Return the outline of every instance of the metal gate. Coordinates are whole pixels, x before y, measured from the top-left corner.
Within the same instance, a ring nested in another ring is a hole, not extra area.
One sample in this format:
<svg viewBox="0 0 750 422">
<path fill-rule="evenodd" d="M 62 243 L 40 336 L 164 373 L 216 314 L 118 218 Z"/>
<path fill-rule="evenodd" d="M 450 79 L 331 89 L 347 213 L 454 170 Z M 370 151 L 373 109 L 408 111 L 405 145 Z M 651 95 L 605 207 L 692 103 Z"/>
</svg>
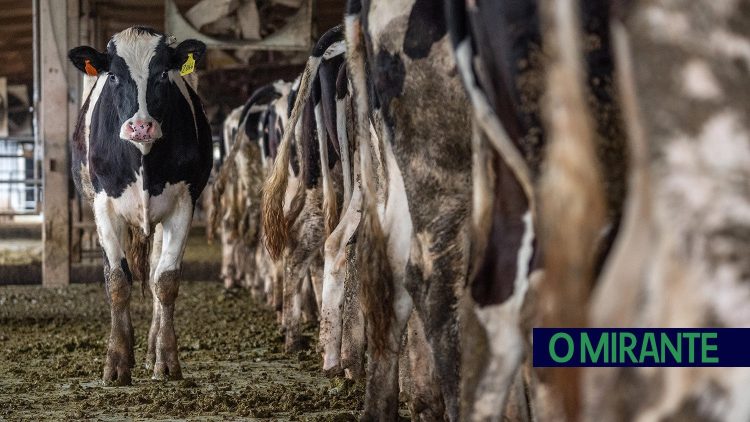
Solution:
<svg viewBox="0 0 750 422">
<path fill-rule="evenodd" d="M 38 150 L 33 137 L 9 137 L 0 139 L 0 216 L 8 217 L 20 215 L 38 215 L 40 211 L 40 203 L 42 184 L 40 173 L 40 163 Z"/>
</svg>

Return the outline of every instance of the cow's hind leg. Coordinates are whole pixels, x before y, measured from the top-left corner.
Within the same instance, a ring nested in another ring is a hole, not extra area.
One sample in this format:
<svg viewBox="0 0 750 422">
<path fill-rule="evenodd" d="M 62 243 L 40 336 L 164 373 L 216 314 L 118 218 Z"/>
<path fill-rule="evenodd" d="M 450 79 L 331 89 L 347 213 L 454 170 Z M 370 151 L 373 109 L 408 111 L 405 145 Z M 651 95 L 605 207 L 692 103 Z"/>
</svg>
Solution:
<svg viewBox="0 0 750 422">
<path fill-rule="evenodd" d="M 445 419 L 452 421 L 459 421 L 459 407 L 458 394 L 460 361 L 459 344 L 459 332 L 457 311 L 458 301 L 457 291 L 465 285 L 467 276 L 466 234 L 462 222 L 455 219 L 443 219 L 435 221 L 440 229 L 447 227 L 451 229 L 427 231 L 417 234 L 412 245 L 412 257 L 418 257 L 407 266 L 407 286 L 413 298 L 418 315 L 424 325 L 424 332 L 433 356 L 436 376 L 439 381 L 445 409 Z M 446 203 L 447 210 L 443 215 L 461 215 L 460 205 Z"/>
<path fill-rule="evenodd" d="M 131 370 L 134 365 L 133 338 L 133 331 L 129 308 L 132 284 L 132 276 L 124 252 L 128 234 L 124 222 L 114 215 L 104 195 L 95 199 L 94 208 L 98 233 L 104 252 L 104 265 L 105 287 L 111 310 L 111 327 L 103 376 L 103 382 L 107 385 L 131 385 Z"/>
<path fill-rule="evenodd" d="M 395 283 L 394 304 L 395 312 L 387 347 L 380 355 L 376 356 L 368 350 L 367 375 L 367 383 L 364 409 L 359 421 L 393 421 L 398 420 L 399 387 L 398 382 L 399 372 L 398 368 L 401 340 L 412 310 L 412 302 L 411 298 L 401 283 Z"/>
<path fill-rule="evenodd" d="M 173 212 L 162 222 L 163 228 L 163 243 L 158 265 L 154 273 L 154 290 L 160 310 L 158 330 L 156 337 L 155 361 L 152 378 L 162 380 L 174 380 L 183 378 L 177 352 L 177 342 L 174 327 L 174 309 L 179 287 L 180 268 L 192 217 L 193 207 L 192 201 L 187 193 L 176 203 Z"/>
<path fill-rule="evenodd" d="M 284 259 L 285 264 L 283 282 L 283 298 L 282 325 L 285 335 L 285 351 L 292 352 L 299 350 L 302 346 L 301 324 L 302 314 L 303 285 L 307 280 L 307 271 L 310 261 L 308 256 L 309 251 L 303 248 L 295 248 L 292 252 L 287 254 Z"/>
<path fill-rule="evenodd" d="M 302 287 L 313 259 L 319 251 L 324 241 L 322 212 L 320 206 L 320 196 L 316 190 L 310 190 L 307 194 L 305 205 L 301 213 L 292 227 L 291 232 L 297 234 L 296 242 L 286 250 L 284 260 L 282 325 L 285 331 L 285 350 L 289 352 L 298 350 L 302 345 L 301 327 L 302 305 Z"/>
<path fill-rule="evenodd" d="M 347 377 L 358 380 L 363 378 L 365 374 L 364 361 L 366 345 L 365 319 L 360 300 L 360 281 L 355 256 L 355 244 L 346 244 L 345 251 L 347 264 L 345 270 L 343 292 L 344 296 L 341 320 L 341 356 L 340 365 L 345 371 Z"/>
<path fill-rule="evenodd" d="M 361 198 L 359 189 L 355 189 L 352 199 L 338 226 L 325 241 L 324 250 L 325 255 L 324 264 L 324 275 L 321 302 L 320 343 L 323 351 L 324 371 L 331 371 L 336 372 L 340 369 L 342 344 L 342 325 L 345 311 L 343 307 L 345 299 L 345 281 L 347 274 L 351 272 L 347 262 L 347 251 L 354 252 L 347 244 L 352 237 L 359 223 Z M 356 312 L 362 313 L 358 306 Z"/>
<path fill-rule="evenodd" d="M 413 421 L 429 421 L 442 420 L 445 410 L 440 389 L 440 385 L 435 374 L 435 365 L 431 350 L 424 331 L 424 325 L 417 313 L 413 312 L 408 323 L 407 347 L 408 355 L 408 365 L 409 373 L 407 390 L 410 397 L 410 411 Z"/>
</svg>

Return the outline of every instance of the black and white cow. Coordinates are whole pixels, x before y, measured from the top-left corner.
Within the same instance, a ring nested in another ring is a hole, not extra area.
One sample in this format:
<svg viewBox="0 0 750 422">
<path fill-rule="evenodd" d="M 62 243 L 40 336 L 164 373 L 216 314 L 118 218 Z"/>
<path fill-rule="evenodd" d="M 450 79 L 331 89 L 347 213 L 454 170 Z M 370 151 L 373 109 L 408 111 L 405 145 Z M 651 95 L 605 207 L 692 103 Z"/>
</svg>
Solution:
<svg viewBox="0 0 750 422">
<path fill-rule="evenodd" d="M 335 181 L 343 179 L 339 162 L 341 149 L 336 126 L 335 94 L 337 77 L 344 60 L 343 26 L 337 26 L 327 31 L 316 44 L 300 79 L 298 93 L 290 97 L 291 109 L 281 136 L 274 164 L 263 190 L 263 226 L 265 243 L 272 258 L 284 260 L 284 291 L 282 317 L 288 351 L 298 346 L 301 336 L 300 327 L 303 288 L 312 287 L 319 309 L 322 303 L 323 267 L 322 248 L 327 237 L 338 223 L 339 198 L 344 196 L 337 193 Z M 299 157 L 299 187 L 293 192 L 287 181 L 298 178 L 291 154 L 296 150 Z M 290 201 L 289 193 L 295 193 Z"/>
<path fill-rule="evenodd" d="M 357 240 L 357 261 L 365 313 L 367 317 L 368 347 L 367 389 L 362 420 L 397 420 L 399 353 L 408 322 L 411 417 L 416 420 L 459 420 L 459 332 L 457 306 L 459 297 L 467 278 L 469 251 L 468 219 L 471 203 L 470 109 L 453 61 L 441 5 L 427 0 L 392 0 L 385 3 L 353 0 L 348 2 L 346 18 L 347 61 L 356 101 L 362 200 L 362 214 Z M 370 136 L 370 121 L 377 136 Z"/>
<path fill-rule="evenodd" d="M 255 90 L 245 104 L 233 110 L 224 121 L 224 142 L 227 153 L 226 158 L 217 172 L 211 191 L 215 211 L 210 222 L 212 232 L 220 232 L 222 248 L 222 279 L 226 288 L 242 286 L 250 287 L 255 299 L 264 299 L 264 281 L 258 278 L 258 265 L 247 257 L 255 256 L 259 238 L 260 208 L 260 186 L 264 178 L 263 169 L 263 144 L 260 133 L 265 129 L 261 123 L 261 116 L 269 111 L 271 104 L 283 95 L 284 88 L 288 91 L 288 84 L 280 80 Z"/>
<path fill-rule="evenodd" d="M 133 331 L 129 310 L 133 273 L 150 281 L 154 308 L 149 340 L 146 367 L 153 367 L 153 377 L 159 379 L 181 379 L 173 317 L 179 285 L 181 263 L 196 201 L 207 183 L 212 164 L 211 131 L 200 100 L 194 90 L 181 75 L 191 72 L 194 65 L 205 53 L 205 44 L 195 40 L 186 40 L 176 46 L 164 35 L 143 27 L 132 27 L 114 35 L 103 53 L 86 46 L 71 49 L 68 57 L 78 69 L 97 79 L 80 112 L 73 140 L 72 163 L 76 188 L 92 203 L 100 241 L 104 252 L 105 284 L 111 308 L 111 329 L 103 379 L 106 384 L 125 385 L 131 383 L 131 369 L 134 364 Z M 151 237 L 154 241 L 149 273 L 146 254 Z"/>
</svg>

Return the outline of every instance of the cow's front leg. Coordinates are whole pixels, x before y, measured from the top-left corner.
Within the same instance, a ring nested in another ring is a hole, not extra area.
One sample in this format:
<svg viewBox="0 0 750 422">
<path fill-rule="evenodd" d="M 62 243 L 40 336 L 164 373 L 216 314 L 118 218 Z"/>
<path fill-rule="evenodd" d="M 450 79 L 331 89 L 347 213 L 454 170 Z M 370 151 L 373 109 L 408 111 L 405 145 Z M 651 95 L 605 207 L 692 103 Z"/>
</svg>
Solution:
<svg viewBox="0 0 750 422">
<path fill-rule="evenodd" d="M 132 278 L 124 252 L 124 247 L 127 243 L 127 231 L 122 220 L 114 214 L 106 196 L 102 195 L 95 199 L 94 207 L 99 239 L 104 250 L 104 265 L 105 287 L 111 311 L 111 327 L 103 376 L 103 382 L 107 385 L 131 385 L 131 369 L 134 365 L 133 336 L 133 331 L 129 308 L 132 283 Z"/>
<path fill-rule="evenodd" d="M 146 369 L 153 370 L 156 358 L 156 343 L 160 325 L 161 307 L 156 291 L 156 280 L 155 275 L 160 259 L 163 242 L 163 226 L 160 224 L 155 227 L 154 236 L 150 259 L 150 263 L 149 286 L 151 291 L 153 304 L 151 325 L 149 331 L 148 342 L 148 346 L 145 364 Z"/>
<path fill-rule="evenodd" d="M 174 310 L 179 288 L 180 268 L 192 217 L 193 205 L 190 197 L 186 194 L 175 206 L 174 211 L 162 222 L 163 230 L 162 250 L 158 265 L 153 277 L 154 283 L 153 289 L 160 309 L 158 325 L 158 331 L 156 335 L 155 361 L 153 371 L 153 379 L 162 380 L 174 380 L 181 379 L 182 375 L 177 353 L 177 340 L 174 327 Z"/>
</svg>

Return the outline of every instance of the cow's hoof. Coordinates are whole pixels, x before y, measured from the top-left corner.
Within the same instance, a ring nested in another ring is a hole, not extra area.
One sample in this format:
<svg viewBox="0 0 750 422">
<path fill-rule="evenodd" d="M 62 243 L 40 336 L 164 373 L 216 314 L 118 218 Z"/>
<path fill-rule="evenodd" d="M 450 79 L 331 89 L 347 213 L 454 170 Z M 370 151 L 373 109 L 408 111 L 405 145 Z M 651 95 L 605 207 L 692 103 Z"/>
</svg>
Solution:
<svg viewBox="0 0 750 422">
<path fill-rule="evenodd" d="M 112 366 L 105 366 L 104 373 L 102 381 L 105 386 L 128 386 L 132 384 L 131 371 L 130 367 L 124 368 L 119 368 Z"/>
<path fill-rule="evenodd" d="M 152 378 L 154 380 L 163 381 L 167 381 L 182 380 L 182 375 L 180 366 L 178 362 L 174 363 L 170 363 L 156 362 L 154 366 L 154 370 Z"/>
<path fill-rule="evenodd" d="M 365 371 L 361 368 L 353 367 L 355 368 L 345 368 L 344 371 L 344 377 L 348 379 L 351 379 L 355 381 L 360 381 L 365 379 Z"/>
<path fill-rule="evenodd" d="M 294 353 L 300 351 L 304 349 L 304 345 L 301 339 L 297 338 L 295 339 L 291 339 L 287 338 L 285 342 L 285 353 Z"/>
<path fill-rule="evenodd" d="M 336 365 L 326 370 L 325 368 L 323 371 L 324 376 L 328 377 L 329 378 L 341 377 L 343 375 L 344 371 L 339 365 Z"/>
</svg>

